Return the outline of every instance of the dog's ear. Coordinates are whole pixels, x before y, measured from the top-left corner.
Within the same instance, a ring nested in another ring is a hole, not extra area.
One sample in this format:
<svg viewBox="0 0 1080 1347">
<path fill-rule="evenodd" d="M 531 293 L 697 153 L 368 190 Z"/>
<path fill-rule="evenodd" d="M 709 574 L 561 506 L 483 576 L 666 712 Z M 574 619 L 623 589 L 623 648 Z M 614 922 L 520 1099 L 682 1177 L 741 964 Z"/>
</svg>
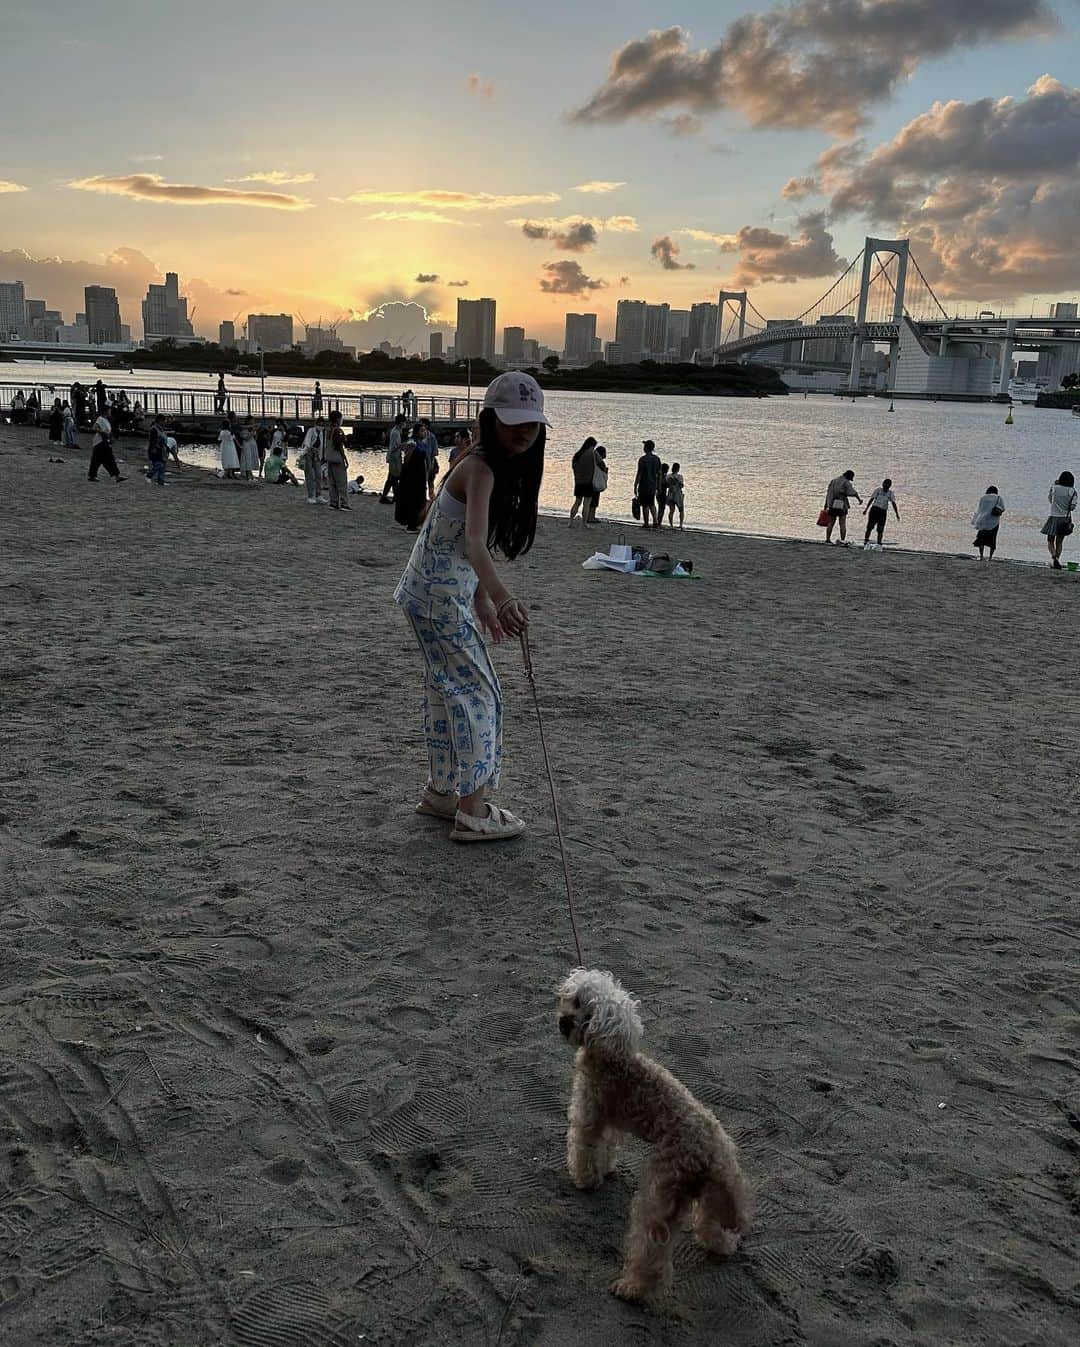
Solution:
<svg viewBox="0 0 1080 1347">
<path fill-rule="evenodd" d="M 585 1033 L 587 1042 L 614 1055 L 628 1057 L 633 1056 L 640 1047 L 643 1035 L 643 1029 L 638 1010 L 638 1002 L 627 993 L 612 976 L 605 975 L 606 985 L 597 989 L 592 1011 Z"/>
<path fill-rule="evenodd" d="M 587 970 L 580 967 L 572 969 L 565 979 L 555 990 L 556 996 L 563 998 L 572 998 L 578 991 L 584 978 L 587 974 Z"/>
</svg>

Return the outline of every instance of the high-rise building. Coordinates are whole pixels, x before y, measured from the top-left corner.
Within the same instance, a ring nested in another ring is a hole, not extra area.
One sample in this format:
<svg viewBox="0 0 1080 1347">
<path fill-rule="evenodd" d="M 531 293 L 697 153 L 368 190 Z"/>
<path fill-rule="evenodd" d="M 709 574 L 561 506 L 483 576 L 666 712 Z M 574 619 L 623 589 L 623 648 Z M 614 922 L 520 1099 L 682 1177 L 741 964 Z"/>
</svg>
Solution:
<svg viewBox="0 0 1080 1347">
<path fill-rule="evenodd" d="M 717 326 L 719 319 L 719 305 L 709 302 L 702 302 L 691 306 L 687 337 L 688 357 L 695 351 L 711 352 L 717 344 Z"/>
<path fill-rule="evenodd" d="M 119 344 L 122 340 L 121 317 L 115 288 L 100 286 L 89 286 L 84 288 L 84 294 L 86 309 L 86 320 L 89 331 L 91 344 L 99 345 L 109 343 Z"/>
<path fill-rule="evenodd" d="M 593 313 L 567 313 L 565 317 L 565 328 L 563 357 L 567 362 L 586 363 L 592 359 L 596 332 L 597 315 Z"/>
<path fill-rule="evenodd" d="M 620 343 L 616 341 L 609 341 L 605 344 L 604 351 L 604 359 L 606 364 L 613 365 L 617 365 L 625 363 L 623 356 L 623 351 Z"/>
<path fill-rule="evenodd" d="M 457 302 L 457 324 L 456 345 L 458 359 L 473 358 L 493 359 L 495 355 L 496 301 L 490 297 L 471 300 L 459 298 Z"/>
<path fill-rule="evenodd" d="M 45 327 L 46 300 L 25 299 L 25 319 L 21 335 L 27 340 L 40 341 L 46 340 Z"/>
<path fill-rule="evenodd" d="M 429 359 L 442 359 L 444 354 L 444 337 L 442 332 L 432 332 L 429 336 Z"/>
<path fill-rule="evenodd" d="M 178 275 L 167 271 L 164 285 L 149 284 L 142 307 L 144 342 L 148 345 L 167 339 L 190 338 L 194 335 L 192 325 L 187 315 L 187 300 L 179 294 Z"/>
<path fill-rule="evenodd" d="M 630 300 L 619 300 L 617 306 L 615 340 L 621 352 L 621 363 L 635 363 L 640 361 L 644 347 L 646 315 L 647 306 L 644 301 Z"/>
<path fill-rule="evenodd" d="M 809 340 L 803 341 L 802 360 L 812 363 L 843 365 L 850 365 L 852 354 L 852 338 L 848 336 Z M 855 320 L 853 315 L 822 315 L 817 320 L 817 325 L 844 324 L 853 325 Z"/>
<path fill-rule="evenodd" d="M 504 327 L 503 334 L 503 355 L 506 362 L 512 364 L 518 363 L 522 360 L 525 337 L 525 328 L 516 326 Z"/>
<path fill-rule="evenodd" d="M 668 318 L 671 307 L 666 303 L 656 305 L 646 304 L 643 350 L 645 356 L 653 358 L 661 357 L 667 352 L 668 338 Z"/>
<path fill-rule="evenodd" d="M 541 350 L 539 341 L 535 339 L 525 339 L 522 344 L 521 363 L 527 368 L 534 368 L 539 367 L 541 359 Z"/>
<path fill-rule="evenodd" d="M 293 320 L 291 314 L 248 314 L 248 335 L 249 351 L 277 352 L 291 350 L 293 343 Z"/>
<path fill-rule="evenodd" d="M 1078 304 L 1075 302 L 1057 302 L 1051 305 L 1049 316 L 1053 319 L 1064 319 L 1069 320 L 1078 318 Z"/>
<path fill-rule="evenodd" d="M 59 310 L 46 309 L 44 316 L 44 341 L 57 341 L 57 331 L 63 326 L 63 315 Z"/>
<path fill-rule="evenodd" d="M 224 349 L 235 348 L 236 344 L 235 323 L 231 320 L 226 320 L 219 323 L 219 332 L 218 345 Z"/>
<path fill-rule="evenodd" d="M 326 351 L 344 354 L 346 350 L 344 343 L 338 336 L 336 330 L 318 325 L 305 325 L 305 339 L 301 344 L 304 354 L 310 358 Z"/>
<path fill-rule="evenodd" d="M 777 366 L 787 366 L 802 359 L 802 341 L 790 341 L 766 348 L 750 357 L 753 362 Z M 798 324 L 796 319 L 770 319 L 766 321 L 766 330 L 789 328 Z"/>
<path fill-rule="evenodd" d="M 14 282 L 0 282 L 0 340 L 7 341 L 13 336 L 21 336 L 26 317 L 24 284 L 19 281 Z"/>
<path fill-rule="evenodd" d="M 668 316 L 667 352 L 671 355 L 681 358 L 685 358 L 683 346 L 689 334 L 690 318 L 690 310 L 670 309 Z"/>
</svg>

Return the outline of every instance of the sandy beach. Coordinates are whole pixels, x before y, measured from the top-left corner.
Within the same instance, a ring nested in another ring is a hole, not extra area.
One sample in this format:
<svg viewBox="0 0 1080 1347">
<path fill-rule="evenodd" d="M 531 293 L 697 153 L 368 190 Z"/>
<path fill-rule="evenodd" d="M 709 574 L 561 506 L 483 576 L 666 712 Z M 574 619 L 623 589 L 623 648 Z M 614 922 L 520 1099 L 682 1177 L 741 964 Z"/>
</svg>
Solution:
<svg viewBox="0 0 1080 1347">
<path fill-rule="evenodd" d="M 419 669 L 413 638 L 390 597 L 411 543 L 369 494 L 346 516 L 306 506 L 303 491 L 225 482 L 191 468 L 162 490 L 142 480 L 135 441 L 120 442 L 129 481 L 86 483 L 87 449 L 52 465 L 45 431 L 0 429 L 0 673 L 4 707 L 0 759 L 0 1338 L 16 1347 L 344 1347 L 345 1343 L 533 1347 L 715 1344 L 731 1347 L 1067 1347 L 1080 1320 L 1080 917 L 1075 909 L 1080 762 L 1073 668 L 1080 583 L 1048 569 L 727 536 L 673 535 L 700 579 L 653 581 L 583 571 L 580 561 L 617 535 L 542 519 L 535 550 L 509 571 L 532 611 L 534 659 L 567 834 L 585 956 L 641 996 L 647 1050 L 681 1077 L 735 1134 L 760 1204 L 744 1250 L 722 1263 L 681 1237 L 672 1295 L 646 1310 L 609 1295 L 643 1147 L 629 1144 L 612 1181 L 592 1196 L 575 1191 L 564 1169 L 570 1054 L 554 1029 L 552 989 L 574 960 L 543 761 L 517 645 L 494 652 L 508 702 L 503 802 L 529 820 L 527 838 L 497 847 L 452 847 L 441 825 L 412 814 L 425 769 L 418 725 Z M 375 458 L 358 455 L 353 466 L 382 481 Z"/>
</svg>

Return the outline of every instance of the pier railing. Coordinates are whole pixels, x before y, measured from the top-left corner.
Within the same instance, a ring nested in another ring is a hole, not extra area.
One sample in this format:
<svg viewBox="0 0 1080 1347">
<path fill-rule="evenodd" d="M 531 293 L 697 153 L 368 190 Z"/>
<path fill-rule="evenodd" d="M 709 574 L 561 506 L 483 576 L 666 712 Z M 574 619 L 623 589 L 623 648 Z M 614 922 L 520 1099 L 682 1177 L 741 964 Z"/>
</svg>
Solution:
<svg viewBox="0 0 1080 1347">
<path fill-rule="evenodd" d="M 125 392 L 132 406 L 139 401 L 149 417 L 161 412 L 170 417 L 212 418 L 231 411 L 240 417 L 280 419 L 308 424 L 316 414 L 311 391 L 290 391 L 229 388 L 223 401 L 214 389 L 167 388 L 125 384 L 110 386 L 107 378 L 103 379 L 110 392 Z M 425 418 L 435 425 L 466 424 L 482 409 L 482 396 L 456 395 L 415 395 L 407 412 L 400 393 L 381 391 L 353 394 L 323 393 L 321 413 L 325 418 L 332 410 L 340 411 L 343 421 L 350 424 L 391 423 L 397 413 L 405 411 L 409 422 Z M 47 415 L 55 397 L 70 401 L 70 386 L 24 381 L 0 382 L 0 407 L 6 415 L 10 409 L 12 399 L 20 389 L 26 397 L 36 390 L 41 402 L 42 416 Z M 88 405 L 93 395 L 93 384 L 86 384 Z"/>
</svg>

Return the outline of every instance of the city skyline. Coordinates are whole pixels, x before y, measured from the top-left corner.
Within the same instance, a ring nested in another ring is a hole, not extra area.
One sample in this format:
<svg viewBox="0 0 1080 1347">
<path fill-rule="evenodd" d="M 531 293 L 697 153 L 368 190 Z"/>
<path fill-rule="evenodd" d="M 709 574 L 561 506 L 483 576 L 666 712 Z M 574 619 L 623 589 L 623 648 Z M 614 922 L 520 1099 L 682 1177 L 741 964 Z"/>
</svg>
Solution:
<svg viewBox="0 0 1080 1347">
<path fill-rule="evenodd" d="M 303 314 L 317 327 L 342 317 L 340 337 L 364 350 L 386 340 L 427 352 L 431 331 L 454 332 L 457 297 L 495 297 L 502 320 L 561 350 L 567 312 L 597 312 L 597 333 L 611 341 L 620 298 L 687 312 L 727 288 L 749 288 L 768 317 L 801 311 L 857 251 L 864 233 L 911 237 L 931 280 L 951 306 L 986 304 L 1018 310 L 1076 297 L 1080 282 L 1072 244 L 1080 153 L 1080 92 L 1065 80 L 1080 54 L 1075 5 L 1034 0 L 965 5 L 952 0 L 889 0 L 872 6 L 816 0 L 773 6 L 691 1 L 677 15 L 635 2 L 588 21 L 557 0 L 551 16 L 574 22 L 574 43 L 555 30 L 534 35 L 527 82 L 515 75 L 516 16 L 479 2 L 467 27 L 451 23 L 444 8 L 421 0 L 410 18 L 439 40 L 440 68 L 457 72 L 429 98 L 404 107 L 379 67 L 401 44 L 396 18 L 330 0 L 320 23 L 346 51 L 361 37 L 374 67 L 358 93 L 342 81 L 330 122 L 306 94 L 327 59 L 300 15 L 278 0 L 261 5 L 254 33 L 244 4 L 224 13 L 197 0 L 183 32 L 165 31 L 165 17 L 121 0 L 102 4 L 87 34 L 72 3 L 51 0 L 13 15 L 8 29 L 21 57 L 5 77 L 13 106 L 32 106 L 55 39 L 91 60 L 121 35 L 134 64 L 152 63 L 161 88 L 184 89 L 184 98 L 149 103 L 134 135 L 121 107 L 93 106 L 72 125 L 32 118 L 0 165 L 0 280 L 17 280 L 69 317 L 87 284 L 115 287 L 125 320 L 136 320 L 147 289 L 177 271 L 202 336 L 251 312 Z M 288 44 L 290 71 L 252 117 L 222 122 L 218 92 L 235 65 L 269 69 Z M 392 107 L 393 135 L 364 135 Z M 826 20 L 843 7 L 849 19 L 842 35 Z M 551 96 L 542 72 L 559 71 Z"/>
</svg>

